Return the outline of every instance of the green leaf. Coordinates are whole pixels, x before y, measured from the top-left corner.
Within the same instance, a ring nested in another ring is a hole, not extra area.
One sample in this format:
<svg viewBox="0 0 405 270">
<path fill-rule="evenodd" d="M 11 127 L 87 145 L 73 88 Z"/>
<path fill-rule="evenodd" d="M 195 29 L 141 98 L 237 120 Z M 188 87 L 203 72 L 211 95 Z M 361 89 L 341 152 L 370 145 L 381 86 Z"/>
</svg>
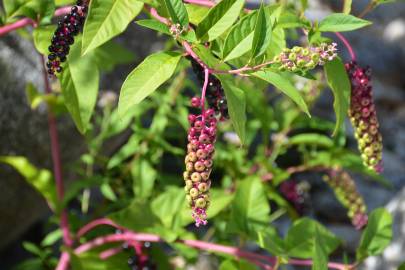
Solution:
<svg viewBox="0 0 405 270">
<path fill-rule="evenodd" d="M 229 260 L 223 261 L 219 267 L 219 270 L 256 270 L 257 268 L 252 264 L 244 260 L 242 260 L 238 259 L 237 261 L 233 260 Z"/>
<path fill-rule="evenodd" d="M 289 97 L 298 105 L 301 110 L 305 112 L 309 117 L 310 115 L 307 105 L 298 90 L 294 87 L 290 81 L 278 73 L 271 71 L 266 70 L 268 71 L 259 71 L 252 74 L 254 76 L 261 79 L 266 81 L 272 84 L 278 89 L 288 96 Z"/>
<path fill-rule="evenodd" d="M 0 156 L 0 162 L 7 164 L 11 166 L 21 174 L 29 184 L 33 186 L 38 192 L 40 192 L 53 209 L 55 209 L 57 202 L 56 190 L 52 174 L 48 170 L 42 169 L 37 168 L 28 161 L 25 157 L 17 156 Z"/>
<path fill-rule="evenodd" d="M 184 30 L 188 28 L 189 19 L 188 18 L 188 14 L 185 6 L 182 1 L 183 0 L 163 0 L 172 20 L 173 24 L 180 24 Z"/>
<path fill-rule="evenodd" d="M 315 238 L 322 238 L 323 242 L 323 247 L 326 254 L 329 254 L 336 249 L 340 242 L 335 236 L 319 223 L 315 221 L 308 218 L 302 218 L 297 220 L 289 230 L 285 239 L 287 247 L 288 253 L 291 256 L 299 258 L 312 258 L 315 250 Z"/>
<path fill-rule="evenodd" d="M 147 160 L 143 159 L 139 159 L 136 163 L 131 170 L 131 174 L 133 178 L 133 189 L 136 197 L 144 199 L 144 198 L 148 198 L 151 194 L 153 190 L 154 184 L 157 177 L 157 172 Z"/>
<path fill-rule="evenodd" d="M 45 238 L 42 240 L 41 245 L 42 246 L 51 246 L 56 243 L 56 242 L 62 238 L 62 231 L 61 229 L 57 229 L 47 234 Z"/>
<path fill-rule="evenodd" d="M 89 12 L 84 27 L 83 34 L 82 53 L 83 55 L 103 44 L 124 31 L 130 22 L 139 14 L 143 7 L 143 2 L 135 0 L 92 0 L 90 3 Z"/>
<path fill-rule="evenodd" d="M 211 41 L 215 39 L 225 32 L 235 21 L 237 19 L 244 4 L 244 0 L 223 0 L 213 7 L 204 18 L 198 25 L 196 32 L 197 37 L 202 41 Z"/>
<path fill-rule="evenodd" d="M 244 91 L 240 89 L 234 85 L 232 80 L 227 77 L 222 75 L 223 76 L 219 76 L 222 86 L 224 89 L 227 101 L 229 115 L 233 126 L 240 139 L 242 144 L 244 144 L 246 139 L 246 97 Z"/>
<path fill-rule="evenodd" d="M 405 270 L 405 262 L 401 264 L 398 268 L 398 270 Z"/>
<path fill-rule="evenodd" d="M 265 229 L 258 232 L 258 242 L 260 247 L 265 249 L 271 253 L 272 255 L 279 256 L 285 256 L 286 252 L 286 246 L 283 240 L 278 236 L 276 229 L 270 226 L 266 228 Z"/>
<path fill-rule="evenodd" d="M 189 18 L 190 23 L 197 25 L 202 21 L 209 11 L 210 10 L 208 7 L 196 5 L 189 4 L 185 4 Z"/>
<path fill-rule="evenodd" d="M 94 110 L 97 98 L 99 81 L 99 71 L 93 55 L 80 56 L 80 47 L 81 43 L 79 39 L 71 48 L 67 63 L 64 68 L 64 70 L 60 78 L 62 93 L 65 100 L 65 104 L 73 119 L 78 129 L 81 133 L 85 133 Z"/>
<path fill-rule="evenodd" d="M 231 215 L 232 219 L 231 223 L 235 228 L 238 231 L 243 233 L 256 235 L 257 228 L 262 228 L 269 225 L 269 217 L 270 207 L 265 194 L 263 185 L 260 179 L 261 178 L 253 177 L 240 182 L 239 182 L 232 205 Z"/>
<path fill-rule="evenodd" d="M 390 213 L 386 209 L 382 208 L 378 208 L 373 211 L 369 216 L 368 224 L 364 231 L 363 231 L 359 246 L 357 250 L 356 255 L 357 261 L 361 261 L 369 256 L 375 256 L 381 254 L 386 247 L 388 246 L 392 239 L 392 229 L 393 219 Z"/>
<path fill-rule="evenodd" d="M 48 48 L 50 43 L 51 38 L 55 31 L 56 27 L 57 26 L 51 25 L 49 26 L 40 26 L 34 29 L 33 34 L 33 36 L 34 44 L 36 48 L 41 54 L 45 55 L 49 54 Z"/>
<path fill-rule="evenodd" d="M 93 250 L 76 255 L 71 253 L 71 270 L 104 270 L 119 269 L 123 269 L 128 268 L 128 256 L 123 252 L 118 253 L 113 256 L 108 257 L 108 259 L 100 259 L 99 253 L 106 249 L 100 248 Z M 109 247 L 112 248 L 117 246 L 110 245 Z"/>
<path fill-rule="evenodd" d="M 170 78 L 173 74 L 181 57 L 181 54 L 172 52 L 160 52 L 149 56 L 137 67 L 129 74 L 122 86 L 119 100 L 118 109 L 120 115 L 123 116 L 130 108 L 139 103 L 149 95 L 154 92 L 157 88 Z"/>
<path fill-rule="evenodd" d="M 117 212 L 108 215 L 106 216 L 118 224 L 129 229 L 136 231 L 141 231 L 145 232 L 153 226 L 157 220 L 153 214 L 149 203 L 134 200 L 129 206 Z"/>
<path fill-rule="evenodd" d="M 301 145 L 305 144 L 316 145 L 328 148 L 334 147 L 334 143 L 332 139 L 327 136 L 321 134 L 315 133 L 304 133 L 306 134 L 301 134 L 295 135 L 289 138 L 288 140 L 288 144 L 293 145 Z"/>
<path fill-rule="evenodd" d="M 152 19 L 147 19 L 143 20 L 140 20 L 136 22 L 138 24 L 142 26 L 159 32 L 167 35 L 172 36 L 169 27 L 165 24 L 156 20 Z M 191 28 L 187 31 L 182 33 L 181 37 L 186 40 L 192 42 L 196 42 L 197 40 L 195 33 Z"/>
<path fill-rule="evenodd" d="M 362 19 L 361 19 L 351 15 L 342 13 L 335 13 L 328 16 L 322 20 L 319 24 L 319 26 L 318 30 L 324 32 L 339 32 L 350 31 L 358 29 L 367 26 L 371 24 L 372 23 L 366 20 Z"/>
<path fill-rule="evenodd" d="M 135 58 L 135 54 L 118 43 L 111 41 L 102 45 L 93 51 L 94 53 L 94 58 L 96 62 L 99 69 L 103 71 L 112 71 L 116 65 L 123 64 L 127 64 L 133 62 Z"/>
<path fill-rule="evenodd" d="M 10 22 L 14 20 L 18 16 L 25 16 L 37 21 L 49 23 L 53 15 L 55 9 L 55 5 L 53 0 L 4 0 L 3 3 L 7 18 L 7 21 Z"/>
<path fill-rule="evenodd" d="M 271 40 L 272 28 L 272 22 L 270 17 L 270 13 L 265 9 L 263 3 L 262 3 L 259 10 L 256 21 L 253 39 L 252 48 L 252 58 L 258 57 L 264 53 L 269 45 Z"/>
<path fill-rule="evenodd" d="M 314 248 L 313 261 L 312 270 L 327 270 L 328 268 L 328 254 L 326 249 L 325 246 L 321 232 L 320 232 L 318 227 L 316 227 L 315 231 L 314 244 Z"/>
<path fill-rule="evenodd" d="M 163 225 L 167 228 L 173 228 L 175 224 L 174 225 L 176 215 L 180 214 L 180 209 L 184 206 L 185 202 L 185 194 L 183 189 L 179 188 L 169 188 L 167 191 L 161 194 L 151 202 L 151 208 L 153 212 L 161 221 Z"/>
<path fill-rule="evenodd" d="M 232 27 L 225 40 L 222 50 L 222 57 L 224 61 L 228 61 L 238 57 L 249 51 L 252 47 L 255 26 L 257 18 L 257 11 L 253 11 L 248 15 L 243 17 L 239 22 Z"/>
<path fill-rule="evenodd" d="M 344 2 L 343 13 L 348 14 L 350 14 L 352 5 L 352 0 L 344 0 Z"/>
<path fill-rule="evenodd" d="M 333 106 L 335 111 L 336 119 L 336 123 L 335 128 L 333 134 L 335 135 L 339 130 L 344 123 L 345 118 L 349 107 L 351 88 L 350 82 L 343 63 L 339 58 L 335 58 L 334 60 L 326 63 L 324 68 L 328 83 L 334 95 L 334 101 Z"/>
</svg>

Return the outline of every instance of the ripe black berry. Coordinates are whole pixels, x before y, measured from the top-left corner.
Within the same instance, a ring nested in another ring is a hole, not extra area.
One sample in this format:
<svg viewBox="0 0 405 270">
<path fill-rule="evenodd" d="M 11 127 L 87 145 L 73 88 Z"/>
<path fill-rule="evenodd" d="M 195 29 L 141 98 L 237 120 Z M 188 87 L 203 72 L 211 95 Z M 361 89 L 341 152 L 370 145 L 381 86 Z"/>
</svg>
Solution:
<svg viewBox="0 0 405 270">
<path fill-rule="evenodd" d="M 74 36 L 76 36 L 82 28 L 84 23 L 87 12 L 87 6 L 89 1 L 77 1 L 77 5 L 73 6 L 69 15 L 64 16 L 62 20 L 58 22 L 58 26 L 51 40 L 51 44 L 48 49 L 50 53 L 48 56 L 48 64 L 47 62 L 48 73 L 53 75 L 55 72 L 60 73 L 63 69 L 60 65 L 60 63 L 65 62 L 70 50 L 69 46 L 74 43 Z"/>
</svg>

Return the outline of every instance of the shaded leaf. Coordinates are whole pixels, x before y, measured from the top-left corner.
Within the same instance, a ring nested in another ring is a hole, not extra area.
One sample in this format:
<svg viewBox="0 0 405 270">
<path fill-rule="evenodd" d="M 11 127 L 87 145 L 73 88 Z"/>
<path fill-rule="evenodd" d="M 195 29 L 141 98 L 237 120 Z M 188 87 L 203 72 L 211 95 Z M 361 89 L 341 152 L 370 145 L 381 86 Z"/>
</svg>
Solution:
<svg viewBox="0 0 405 270">
<path fill-rule="evenodd" d="M 350 31 L 358 29 L 367 26 L 371 24 L 372 23 L 366 20 L 362 19 L 361 19 L 351 15 L 342 13 L 333 13 L 325 18 L 319 23 L 319 27 L 318 30 L 324 32 L 339 32 Z"/>
</svg>

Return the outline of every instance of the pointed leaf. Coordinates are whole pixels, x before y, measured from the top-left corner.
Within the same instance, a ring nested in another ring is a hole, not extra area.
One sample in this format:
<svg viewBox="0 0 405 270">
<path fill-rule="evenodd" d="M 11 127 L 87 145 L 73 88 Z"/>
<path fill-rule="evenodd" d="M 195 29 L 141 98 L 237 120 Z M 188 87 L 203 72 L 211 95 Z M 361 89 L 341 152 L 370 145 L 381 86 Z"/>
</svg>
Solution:
<svg viewBox="0 0 405 270">
<path fill-rule="evenodd" d="M 252 74 L 256 77 L 266 81 L 272 84 L 278 89 L 288 96 L 289 97 L 298 105 L 301 110 L 305 112 L 309 117 L 310 115 L 307 105 L 298 90 L 294 87 L 290 81 L 278 73 L 271 71 L 266 70 L 268 71 L 259 71 Z"/>
<path fill-rule="evenodd" d="M 67 63 L 64 68 L 64 70 L 60 78 L 61 86 L 66 106 L 72 117 L 79 131 L 83 134 L 87 129 L 88 125 L 95 107 L 98 92 L 99 78 L 99 71 L 93 55 L 80 56 L 80 47 L 81 43 L 79 39 L 71 48 Z"/>
<path fill-rule="evenodd" d="M 318 228 L 315 229 L 314 244 L 314 248 L 313 261 L 312 270 L 327 270 L 328 268 L 328 255 L 321 233 Z"/>
<path fill-rule="evenodd" d="M 328 16 L 322 20 L 319 24 L 319 26 L 318 30 L 324 32 L 339 32 L 350 31 L 358 29 L 367 26 L 371 24 L 372 23 L 366 20 L 362 19 L 361 19 L 351 15 L 342 13 L 335 13 Z"/>
<path fill-rule="evenodd" d="M 182 29 L 187 29 L 188 27 L 189 20 L 188 18 L 188 14 L 185 6 L 182 0 L 163 0 L 172 20 L 173 24 L 179 24 L 184 28 Z"/>
<path fill-rule="evenodd" d="M 266 50 L 270 43 L 272 31 L 272 22 L 270 17 L 270 13 L 266 10 L 262 4 L 260 7 L 256 21 L 253 40 L 252 49 L 252 58 L 258 57 L 263 54 Z"/>
<path fill-rule="evenodd" d="M 375 256 L 381 254 L 391 241 L 392 239 L 392 229 L 393 219 L 389 212 L 383 208 L 378 208 L 371 213 L 369 217 L 368 224 L 363 233 L 360 242 L 356 255 L 358 262 L 369 256 Z"/>
<path fill-rule="evenodd" d="M 132 0 L 92 0 L 90 3 L 89 12 L 84 27 L 83 36 L 82 53 L 85 54 L 91 50 L 101 45 L 124 31 L 129 23 L 137 16 L 142 9 L 143 5 L 142 1 Z"/>
<path fill-rule="evenodd" d="M 137 67 L 129 74 L 122 86 L 119 100 L 118 109 L 120 115 L 122 116 L 134 105 L 140 102 L 153 92 L 161 85 L 170 78 L 173 74 L 181 57 L 181 54 L 172 52 L 160 52 L 149 56 Z"/>
<path fill-rule="evenodd" d="M 215 39 L 225 32 L 235 21 L 237 19 L 244 4 L 244 0 L 223 0 L 213 7 L 200 23 L 198 25 L 196 32 L 198 38 L 202 41 L 211 41 Z"/>
<path fill-rule="evenodd" d="M 349 79 L 345 69 L 344 65 L 340 59 L 336 58 L 334 60 L 326 63 L 324 68 L 328 83 L 334 95 L 334 101 L 333 106 L 335 111 L 336 119 L 336 123 L 335 128 L 333 134 L 336 134 L 343 124 L 349 107 L 351 87 Z"/>
<path fill-rule="evenodd" d="M 246 138 L 246 99 L 244 91 L 240 89 L 234 85 L 231 79 L 227 79 L 226 76 L 219 76 L 222 86 L 224 89 L 227 101 L 228 109 L 229 113 L 233 126 L 241 141 L 244 145 Z"/>
</svg>

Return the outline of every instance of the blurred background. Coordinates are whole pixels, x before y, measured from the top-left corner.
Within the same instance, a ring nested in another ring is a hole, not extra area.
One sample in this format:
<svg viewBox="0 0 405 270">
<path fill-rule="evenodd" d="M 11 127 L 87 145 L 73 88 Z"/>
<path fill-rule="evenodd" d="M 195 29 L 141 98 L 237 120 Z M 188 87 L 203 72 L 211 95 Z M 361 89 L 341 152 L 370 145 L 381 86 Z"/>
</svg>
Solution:
<svg viewBox="0 0 405 270">
<path fill-rule="evenodd" d="M 366 203 L 370 210 L 383 205 L 394 214 L 395 222 L 393 242 L 381 257 L 369 258 L 363 267 L 365 269 L 389 269 L 405 259 L 405 72 L 405 2 L 399 2 L 380 6 L 365 17 L 373 22 L 372 26 L 345 35 L 353 45 L 360 65 L 369 65 L 372 69 L 375 100 L 383 137 L 384 149 L 383 156 L 385 168 L 384 175 L 392 183 L 393 189 L 386 189 L 369 181 L 357 181 L 359 191 L 365 198 Z M 26 157 L 36 166 L 51 169 L 49 141 L 46 110 L 42 108 L 32 110 L 28 104 L 24 89 L 28 82 L 33 82 L 39 89 L 43 89 L 39 58 L 30 42 L 15 33 L 0 38 L 0 155 L 17 155 Z M 46 231 L 45 225 L 50 213 L 46 204 L 32 187 L 28 185 L 20 175 L 12 169 L 0 164 L 0 270 L 9 270 L 22 260 L 31 256 L 22 246 L 24 241 L 40 242 Z M 137 26 L 133 23 L 116 41 L 135 53 L 137 62 L 126 65 L 120 65 L 112 72 L 104 76 L 101 81 L 101 92 L 110 91 L 117 94 L 126 75 L 149 53 L 162 49 L 164 45 L 164 41 L 153 32 Z M 336 215 L 336 211 L 340 206 L 322 186 L 317 187 L 317 181 L 311 181 L 311 175 L 302 175 L 311 185 L 311 214 L 322 220 L 329 228 L 347 241 L 347 246 L 355 247 L 360 235 L 350 224 L 339 223 L 339 219 L 346 219 Z M 84 138 L 79 134 L 69 117 L 65 114 L 58 123 L 65 177 L 69 182 L 72 178 L 69 174 L 69 167 L 86 149 Z M 310 8 L 306 14 L 309 19 L 321 19 L 332 11 L 337 12 L 342 8 L 342 1 L 309 0 Z M 331 98 L 326 92 L 315 108 L 317 114 L 331 114 L 330 105 Z M 115 138 L 102 150 L 111 154 L 128 138 L 124 135 Z M 367 4 L 368 0 L 354 0 L 352 14 L 358 14 Z M 352 133 L 350 124 L 346 122 L 348 135 Z M 357 149 L 353 138 L 351 138 L 353 149 Z M 348 56 L 343 50 L 343 58 L 348 60 Z"/>
</svg>

